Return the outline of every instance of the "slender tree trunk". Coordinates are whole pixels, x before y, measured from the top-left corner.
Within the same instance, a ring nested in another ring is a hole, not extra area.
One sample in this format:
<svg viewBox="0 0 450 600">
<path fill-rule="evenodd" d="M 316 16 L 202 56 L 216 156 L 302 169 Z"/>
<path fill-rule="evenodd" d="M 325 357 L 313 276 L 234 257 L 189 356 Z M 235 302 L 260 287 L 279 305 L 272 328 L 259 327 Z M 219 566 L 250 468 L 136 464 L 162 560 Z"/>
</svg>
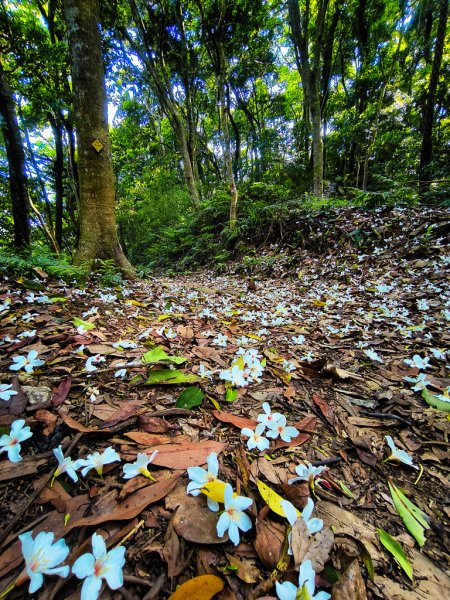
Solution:
<svg viewBox="0 0 450 600">
<path fill-rule="evenodd" d="M 16 248 L 21 248 L 29 245 L 30 241 L 29 212 L 25 156 L 12 93 L 6 80 L 4 71 L 0 59 L 0 105 L 1 127 L 5 143 L 8 163 L 9 177 L 9 183 L 12 205 L 14 228 L 14 244 Z"/>
<path fill-rule="evenodd" d="M 64 9 L 68 35 L 74 96 L 75 123 L 77 132 L 78 164 L 80 183 L 80 236 L 74 260 L 76 264 L 92 264 L 97 260 L 112 259 L 129 276 L 134 276 L 134 270 L 126 258 L 119 244 L 115 211 L 116 196 L 114 175 L 111 156 L 111 147 L 107 117 L 107 101 L 102 60 L 100 32 L 98 28 L 99 16 L 98 0 L 64 0 Z"/>
<path fill-rule="evenodd" d="M 40 186 L 45 205 L 45 215 L 47 220 L 47 224 L 50 231 L 53 231 L 53 224 L 52 207 L 42 175 L 34 153 L 28 130 L 25 124 L 22 116 L 19 111 L 19 115 L 21 122 L 21 126 L 24 136 L 28 153 L 28 157 L 34 170 L 35 175 Z"/>
<path fill-rule="evenodd" d="M 63 139 L 61 125 L 53 115 L 49 114 L 49 117 L 55 142 L 55 157 L 53 165 L 55 192 L 55 235 L 56 241 L 60 249 L 62 248 L 62 233 L 63 211 L 63 201 L 64 191 L 63 182 L 64 160 Z"/>
<path fill-rule="evenodd" d="M 422 193 L 429 189 L 430 171 L 429 167 L 433 157 L 433 128 L 435 112 L 436 95 L 441 67 L 446 32 L 448 12 L 448 0 L 440 0 L 439 16 L 432 65 L 428 89 L 422 113 L 422 141 L 420 154 L 419 175 L 420 188 Z"/>
<path fill-rule="evenodd" d="M 324 157 L 322 123 L 319 80 L 317 76 L 313 84 L 311 107 L 312 138 L 313 148 L 312 157 L 313 155 L 313 192 L 316 197 L 323 197 Z"/>
</svg>

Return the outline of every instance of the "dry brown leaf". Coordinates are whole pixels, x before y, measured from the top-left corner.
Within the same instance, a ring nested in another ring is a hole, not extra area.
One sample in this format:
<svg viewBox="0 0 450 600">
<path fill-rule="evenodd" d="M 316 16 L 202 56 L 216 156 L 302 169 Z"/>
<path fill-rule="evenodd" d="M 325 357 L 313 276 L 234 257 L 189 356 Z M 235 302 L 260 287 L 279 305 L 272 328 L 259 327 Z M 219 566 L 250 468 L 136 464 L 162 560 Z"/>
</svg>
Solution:
<svg viewBox="0 0 450 600">
<path fill-rule="evenodd" d="M 258 422 L 255 420 L 237 416 L 232 414 L 225 411 L 212 410 L 211 412 L 215 418 L 222 422 L 229 423 L 241 429 L 246 427 L 253 429 L 257 426 Z"/>
<path fill-rule="evenodd" d="M 178 430 L 179 426 L 171 423 L 159 417 L 154 417 L 146 415 L 140 415 L 138 418 L 138 425 L 144 432 L 161 434 L 162 433 L 166 433 L 172 430 Z"/>
<path fill-rule="evenodd" d="M 312 537 L 309 547 L 302 560 L 306 560 L 310 559 L 312 562 L 313 569 L 318 573 L 322 572 L 327 561 L 329 560 L 330 554 L 334 544 L 334 535 L 333 530 L 329 527 L 324 527 L 323 529 Z"/>
<path fill-rule="evenodd" d="M 331 596 L 332 600 L 367 600 L 366 590 L 358 562 L 355 558 L 350 564 L 340 579 L 333 586 Z"/>
<path fill-rule="evenodd" d="M 140 445 L 149 447 L 157 445 L 165 444 L 169 444 L 173 442 L 174 438 L 167 436 L 138 431 L 133 431 L 124 433 L 124 435 Z M 179 439 L 179 437 L 175 438 Z"/>
<path fill-rule="evenodd" d="M 240 558 L 231 554 L 226 552 L 226 556 L 230 565 L 232 565 L 236 570 L 234 571 L 239 579 L 240 579 L 246 583 L 255 583 L 259 581 L 261 574 L 260 570 L 256 567 L 255 562 L 251 560 L 246 558 Z"/>
<path fill-rule="evenodd" d="M 414 548 L 409 551 L 411 564 L 415 573 L 420 573 L 422 577 L 416 579 L 414 589 L 405 589 L 398 583 L 387 577 L 377 575 L 377 566 L 384 560 L 390 562 L 390 558 L 380 551 L 377 532 L 375 527 L 359 518 L 353 512 L 347 511 L 330 502 L 324 501 L 318 504 L 319 515 L 329 527 L 333 526 L 335 535 L 346 535 L 357 538 L 369 552 L 375 567 L 375 583 L 383 592 L 386 598 L 395 598 L 395 600 L 422 600 L 426 598 L 443 598 L 450 597 L 450 577 L 438 567 L 436 563 Z"/>
<path fill-rule="evenodd" d="M 62 380 L 57 388 L 53 392 L 51 402 L 54 407 L 57 407 L 64 403 L 70 391 L 72 381 L 70 376 Z"/>
<path fill-rule="evenodd" d="M 186 566 L 185 561 L 183 561 L 180 540 L 171 522 L 169 524 L 164 537 L 164 544 L 162 552 L 165 561 L 167 565 L 167 569 L 168 577 L 171 578 L 175 577 L 181 574 Z"/>
<path fill-rule="evenodd" d="M 208 456 L 212 452 L 221 453 L 227 444 L 210 440 L 203 440 L 199 442 L 181 441 L 178 443 L 154 446 L 151 448 L 152 452 L 156 450 L 159 451 L 151 463 L 155 465 L 180 470 L 186 469 L 192 466 L 205 464 Z"/>
<path fill-rule="evenodd" d="M 286 476 L 285 471 L 281 469 L 277 469 L 273 466 L 272 462 L 268 460 L 264 457 L 260 457 L 251 463 L 250 472 L 254 482 L 259 479 L 261 474 L 271 483 L 275 485 L 279 485 L 286 482 Z"/>
<path fill-rule="evenodd" d="M 87 427 L 83 425 L 77 421 L 65 412 L 63 410 L 59 410 L 58 413 L 66 425 L 70 428 L 75 430 L 79 432 L 88 433 L 98 431 L 98 427 Z"/>
<path fill-rule="evenodd" d="M 255 549 L 262 563 L 269 569 L 274 569 L 280 559 L 285 535 L 285 527 L 280 524 L 274 522 L 263 520 L 256 518 L 256 536 L 254 544 Z"/>
<path fill-rule="evenodd" d="M 39 456 L 25 456 L 21 461 L 19 466 L 15 463 L 8 461 L 0 461 L 0 482 L 32 474 L 35 474 L 39 466 L 46 464 L 48 464 L 48 457 L 44 458 L 39 458 Z"/>
<path fill-rule="evenodd" d="M 42 431 L 43 435 L 47 436 L 54 432 L 58 418 L 56 414 L 44 409 L 36 411 L 34 416 L 35 420 L 43 423 L 44 427 Z"/>
<path fill-rule="evenodd" d="M 311 541 L 305 521 L 299 518 L 292 527 L 291 532 L 291 547 L 294 558 L 295 567 L 298 567 L 303 561 L 311 545 Z"/>
<path fill-rule="evenodd" d="M 222 359 L 218 350 L 209 346 L 203 346 L 194 346 L 192 349 L 192 353 L 199 358 L 207 361 L 211 361 L 219 365 L 219 366 L 226 367 L 226 362 Z"/>
<path fill-rule="evenodd" d="M 78 527 L 95 525 L 109 521 L 132 519 L 145 509 L 149 505 L 158 501 L 163 498 L 172 490 L 176 483 L 178 478 L 174 477 L 170 479 L 163 480 L 139 490 L 129 496 L 126 500 L 121 503 L 115 501 L 111 507 L 111 502 L 105 503 L 105 496 L 101 499 L 97 508 L 98 512 L 88 517 L 79 519 L 76 523 L 72 523 L 72 527 Z"/>
<path fill-rule="evenodd" d="M 224 588 L 224 581 L 220 578 L 214 575 L 201 575 L 185 582 L 170 596 L 168 600 L 210 600 L 219 592 Z"/>
<path fill-rule="evenodd" d="M 205 496 L 194 496 L 186 494 L 186 483 L 180 481 L 176 487 L 166 497 L 166 508 L 170 510 L 176 510 L 172 523 L 177 534 L 184 539 L 190 542 L 205 544 L 212 544 L 223 543 L 228 540 L 227 534 L 222 538 L 218 537 L 216 528 L 218 516 L 207 507 Z"/>
</svg>

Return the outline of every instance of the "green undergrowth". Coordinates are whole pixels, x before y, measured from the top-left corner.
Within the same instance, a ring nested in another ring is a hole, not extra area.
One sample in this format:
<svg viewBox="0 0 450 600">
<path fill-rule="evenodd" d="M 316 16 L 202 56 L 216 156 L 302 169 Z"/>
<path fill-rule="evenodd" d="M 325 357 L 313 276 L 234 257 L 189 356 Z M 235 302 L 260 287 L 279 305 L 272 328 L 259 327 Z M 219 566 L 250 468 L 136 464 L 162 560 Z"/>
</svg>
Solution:
<svg viewBox="0 0 450 600">
<path fill-rule="evenodd" d="M 238 224 L 232 231 L 228 226 L 229 196 L 226 190 L 220 189 L 202 202 L 201 206 L 180 219 L 173 218 L 169 225 L 160 224 L 149 231 L 143 240 L 134 239 L 133 246 L 128 246 L 131 261 L 144 266 L 138 268 L 142 275 L 157 271 L 171 273 L 187 271 L 209 264 L 220 271 L 229 261 L 240 257 L 247 262 L 258 261 L 255 250 L 272 244 L 283 245 L 293 248 L 306 247 L 311 243 L 317 217 L 333 221 L 333 214 L 347 207 L 370 211 L 377 208 L 399 205 L 415 205 L 418 200 L 416 192 L 409 187 L 392 184 L 389 192 L 380 188 L 387 186 L 388 182 L 383 180 L 378 191 L 363 192 L 356 189 L 347 188 L 345 197 L 340 195 L 318 198 L 310 194 L 297 195 L 288 187 L 260 182 L 241 186 L 238 207 Z M 322 252 L 328 242 L 325 234 L 318 245 L 316 239 L 310 248 Z M 361 238 L 356 236 L 354 240 L 355 245 L 361 245 Z"/>
<path fill-rule="evenodd" d="M 112 286 L 120 284 L 122 280 L 120 272 L 115 266 L 112 260 L 97 261 L 94 271 L 86 266 L 72 264 L 70 258 L 64 254 L 58 255 L 53 253 L 41 246 L 35 245 L 29 251 L 15 252 L 5 249 L 0 249 L 0 274 L 16 280 L 21 279 L 29 280 L 29 284 L 34 281 L 44 281 L 48 278 L 62 281 L 68 284 L 79 285 L 85 285 L 88 280 L 94 278 L 103 286 Z"/>
</svg>

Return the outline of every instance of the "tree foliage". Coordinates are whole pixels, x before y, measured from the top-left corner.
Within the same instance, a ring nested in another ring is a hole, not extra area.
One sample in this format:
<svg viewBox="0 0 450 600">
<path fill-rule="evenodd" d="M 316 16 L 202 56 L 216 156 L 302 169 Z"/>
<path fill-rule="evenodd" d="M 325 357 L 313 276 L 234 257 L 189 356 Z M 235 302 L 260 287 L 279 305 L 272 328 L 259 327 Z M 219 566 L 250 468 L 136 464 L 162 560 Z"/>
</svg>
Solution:
<svg viewBox="0 0 450 600">
<path fill-rule="evenodd" d="M 116 174 L 120 241 L 132 260 L 145 264 L 153 261 L 174 230 L 189 230 L 189 235 L 206 235 L 211 225 L 214 245 L 218 233 L 236 241 L 250 207 L 248 191 L 260 185 L 273 193 L 254 198 L 253 214 L 288 194 L 288 199 L 303 199 L 310 193 L 350 199 L 365 194 L 406 199 L 444 199 L 449 187 L 449 79 L 448 2 L 444 0 L 348 0 L 344 2 L 291 0 L 287 3 L 211 0 L 100 1 L 100 23 L 109 107 L 113 158 Z M 4 77 L 10 87 L 20 129 L 31 207 L 32 240 L 72 252 L 79 235 L 79 190 L 67 38 L 60 1 L 18 0 L 1 3 L 0 58 Z M 13 240 L 10 188 L 2 181 L 0 188 L 0 223 L 6 244 Z M 3 135 L 0 151 L 0 171 L 7 178 L 9 162 Z M 218 220 L 207 225 L 211 206 Z M 235 227 L 235 234 L 226 233 L 230 224 Z"/>
</svg>

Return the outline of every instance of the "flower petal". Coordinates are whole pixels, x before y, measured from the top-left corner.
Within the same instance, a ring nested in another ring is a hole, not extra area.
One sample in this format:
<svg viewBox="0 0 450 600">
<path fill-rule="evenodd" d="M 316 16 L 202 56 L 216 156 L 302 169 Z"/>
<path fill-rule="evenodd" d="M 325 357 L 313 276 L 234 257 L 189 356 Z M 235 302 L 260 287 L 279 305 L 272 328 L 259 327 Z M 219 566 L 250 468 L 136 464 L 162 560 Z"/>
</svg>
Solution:
<svg viewBox="0 0 450 600">
<path fill-rule="evenodd" d="M 97 559 L 106 557 L 107 553 L 106 545 L 104 540 L 102 536 L 98 534 L 94 533 L 92 537 L 93 556 Z"/>
<path fill-rule="evenodd" d="M 298 589 L 295 585 L 288 581 L 282 583 L 276 582 L 276 592 L 278 596 L 279 600 L 295 600 Z"/>
<path fill-rule="evenodd" d="M 102 585 L 102 579 L 93 575 L 86 578 L 83 584 L 81 592 L 80 600 L 95 600 L 98 598 Z"/>
<path fill-rule="evenodd" d="M 38 572 L 28 571 L 27 569 L 27 572 L 30 578 L 30 582 L 29 591 L 30 594 L 36 592 L 43 584 L 44 578 L 42 573 Z"/>
<path fill-rule="evenodd" d="M 298 514 L 297 511 L 294 506 L 290 502 L 286 500 L 282 500 L 280 503 L 282 507 L 286 517 L 291 526 L 293 526 L 295 522 L 296 522 L 298 518 Z"/>
<path fill-rule="evenodd" d="M 223 512 L 220 516 L 216 527 L 218 537 L 224 537 L 225 532 L 229 527 L 230 523 L 230 519 L 227 513 Z"/>
<path fill-rule="evenodd" d="M 207 458 L 207 460 L 208 472 L 217 477 L 219 470 L 219 465 L 217 455 L 217 453 L 213 452 L 211 452 Z"/>
<path fill-rule="evenodd" d="M 94 572 L 95 559 L 92 553 L 85 553 L 78 558 L 75 562 L 72 567 L 72 573 L 78 577 L 79 579 L 83 579 L 87 577 L 93 576 Z"/>
</svg>

